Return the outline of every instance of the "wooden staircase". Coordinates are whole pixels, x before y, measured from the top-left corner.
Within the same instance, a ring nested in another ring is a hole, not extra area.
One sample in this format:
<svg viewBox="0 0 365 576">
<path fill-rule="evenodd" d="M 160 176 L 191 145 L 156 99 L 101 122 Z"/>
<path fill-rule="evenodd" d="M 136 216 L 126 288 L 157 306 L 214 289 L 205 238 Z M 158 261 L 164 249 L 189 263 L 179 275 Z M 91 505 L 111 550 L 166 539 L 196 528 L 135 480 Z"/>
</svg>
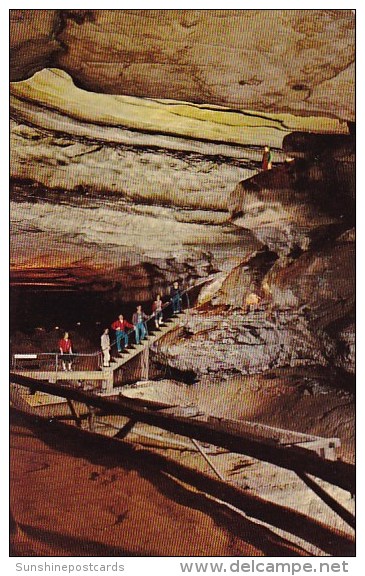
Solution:
<svg viewBox="0 0 365 576">
<path fill-rule="evenodd" d="M 104 367 L 99 370 L 83 370 L 67 371 L 45 370 L 23 370 L 21 369 L 13 370 L 14 373 L 31 378 L 47 381 L 54 384 L 58 382 L 71 383 L 77 383 L 81 388 L 83 381 L 101 382 L 101 389 L 98 389 L 98 394 L 104 396 L 110 396 L 118 393 L 114 390 L 114 386 L 117 374 L 128 362 L 143 352 L 145 352 L 147 365 L 144 366 L 142 361 L 142 372 L 140 380 L 148 379 L 148 354 L 150 347 L 168 333 L 172 331 L 183 324 L 185 313 L 182 313 L 166 320 L 163 326 L 157 331 L 152 330 L 150 334 L 139 344 L 134 344 L 127 350 L 113 360 L 110 367 Z"/>
<path fill-rule="evenodd" d="M 185 314 L 182 313 L 177 316 L 167 319 L 163 325 L 157 330 L 152 330 L 140 344 L 135 344 L 130 347 L 119 356 L 114 359 L 109 368 L 102 368 L 103 374 L 107 375 L 107 378 L 105 379 L 106 385 L 103 385 L 99 395 L 106 396 L 114 395 L 118 392 L 114 388 L 117 373 L 124 365 L 144 351 L 146 355 L 144 367 L 142 361 L 141 374 L 139 380 L 148 380 L 148 356 L 149 350 L 153 344 L 160 340 L 164 336 L 178 327 L 183 324 Z"/>
</svg>

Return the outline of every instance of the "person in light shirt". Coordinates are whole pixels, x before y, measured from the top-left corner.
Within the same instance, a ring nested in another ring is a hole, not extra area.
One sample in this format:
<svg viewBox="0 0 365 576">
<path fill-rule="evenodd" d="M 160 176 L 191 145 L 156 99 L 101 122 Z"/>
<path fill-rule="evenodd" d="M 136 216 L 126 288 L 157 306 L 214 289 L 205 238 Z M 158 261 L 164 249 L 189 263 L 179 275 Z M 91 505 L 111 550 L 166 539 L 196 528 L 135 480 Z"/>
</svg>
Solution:
<svg viewBox="0 0 365 576">
<path fill-rule="evenodd" d="M 110 347 L 111 349 L 110 342 L 109 329 L 105 328 L 101 337 L 101 348 L 103 356 L 103 367 L 109 367 L 110 365 Z"/>
<path fill-rule="evenodd" d="M 140 341 L 144 339 L 147 333 L 146 325 L 145 323 L 148 317 L 143 311 L 141 305 L 137 305 L 136 311 L 133 315 L 132 320 L 135 330 L 136 344 L 140 344 Z"/>
<path fill-rule="evenodd" d="M 152 305 L 152 312 L 154 317 L 155 323 L 156 328 L 159 329 L 159 328 L 163 323 L 162 303 L 161 296 L 160 294 L 157 294 L 156 298 Z"/>
</svg>

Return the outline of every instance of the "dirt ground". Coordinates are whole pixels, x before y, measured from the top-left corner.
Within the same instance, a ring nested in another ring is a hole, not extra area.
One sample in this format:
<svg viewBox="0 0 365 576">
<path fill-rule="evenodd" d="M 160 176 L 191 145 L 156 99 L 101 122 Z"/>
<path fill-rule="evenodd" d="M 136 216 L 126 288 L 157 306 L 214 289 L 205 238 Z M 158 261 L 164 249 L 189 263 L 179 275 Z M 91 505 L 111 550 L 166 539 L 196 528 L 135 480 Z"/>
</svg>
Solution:
<svg viewBox="0 0 365 576">
<path fill-rule="evenodd" d="M 124 443 L 118 443 L 118 449 L 101 446 L 86 438 L 75 435 L 76 429 L 69 430 L 27 419 L 14 412 L 11 424 L 11 509 L 19 528 L 11 539 L 11 555 L 17 556 L 283 556 L 354 555 L 354 532 L 291 472 L 210 446 L 202 446 L 232 489 L 238 488 L 256 503 L 272 502 L 273 514 L 288 516 L 288 521 L 274 522 L 272 526 L 224 502 L 224 481 L 221 499 L 208 490 L 197 489 L 187 482 L 178 470 L 192 469 L 207 477 L 215 477 L 214 472 L 189 440 L 145 425 L 137 425 Z M 163 382 L 154 384 L 160 397 L 169 402 L 171 395 L 189 405 L 198 405 L 208 413 L 252 420 L 325 436 L 340 436 L 342 445 L 339 456 L 346 461 L 354 461 L 353 401 L 348 393 L 336 391 L 316 395 L 306 394 L 296 386 L 293 373 L 274 378 L 232 379 L 222 384 L 203 382 L 193 386 Z M 348 493 L 334 487 L 325 487 L 350 512 L 354 513 L 354 501 Z M 122 422 L 100 417 L 100 431 L 110 436 Z M 42 411 L 50 423 L 53 408 L 48 407 Z M 164 465 L 164 459 L 175 463 L 176 468 Z"/>
<path fill-rule="evenodd" d="M 35 427 L 31 430 L 16 416 L 12 422 L 11 439 L 11 500 L 13 513 L 21 532 L 13 538 L 11 554 L 17 556 L 181 556 L 225 556 L 304 555 L 304 551 L 276 535 L 270 529 L 259 526 L 222 505 L 210 501 L 202 494 L 189 490 L 152 467 L 144 465 L 121 451 L 121 459 L 95 450 L 92 454 L 87 446 L 75 446 L 70 438 L 61 438 L 50 430 L 43 430 L 39 434 Z"/>
</svg>

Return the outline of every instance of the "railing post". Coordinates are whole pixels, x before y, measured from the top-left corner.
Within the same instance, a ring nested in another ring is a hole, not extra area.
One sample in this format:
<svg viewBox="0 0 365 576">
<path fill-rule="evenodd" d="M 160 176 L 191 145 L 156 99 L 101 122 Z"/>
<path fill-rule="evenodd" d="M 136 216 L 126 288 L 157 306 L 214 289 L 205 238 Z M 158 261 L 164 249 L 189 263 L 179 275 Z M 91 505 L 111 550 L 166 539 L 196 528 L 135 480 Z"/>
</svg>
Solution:
<svg viewBox="0 0 365 576">
<path fill-rule="evenodd" d="M 187 309 L 190 310 L 190 301 L 188 292 L 188 288 L 185 293 L 186 295 Z"/>
<path fill-rule="evenodd" d="M 141 368 L 141 378 L 139 379 L 143 380 L 148 381 L 149 377 L 149 345 L 147 344 L 141 354 L 141 358 L 140 362 Z"/>
<path fill-rule="evenodd" d="M 56 353 L 55 358 L 55 369 L 56 375 L 57 377 L 58 367 L 58 353 Z"/>
</svg>

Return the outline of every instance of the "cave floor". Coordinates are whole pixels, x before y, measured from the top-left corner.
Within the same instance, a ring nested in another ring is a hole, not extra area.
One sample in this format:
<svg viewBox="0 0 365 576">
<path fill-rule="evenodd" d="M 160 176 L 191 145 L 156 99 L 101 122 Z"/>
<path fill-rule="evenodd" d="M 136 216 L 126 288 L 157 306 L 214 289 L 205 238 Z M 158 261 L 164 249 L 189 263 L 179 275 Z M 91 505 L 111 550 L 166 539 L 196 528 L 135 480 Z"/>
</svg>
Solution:
<svg viewBox="0 0 365 576">
<path fill-rule="evenodd" d="M 18 415 L 13 419 L 11 429 L 11 476 L 13 513 L 21 529 L 21 535 L 14 540 L 14 555 L 91 555 L 221 556 L 244 555 L 249 556 L 328 555 L 328 544 L 319 530 L 317 542 L 305 541 L 294 533 L 270 526 L 247 516 L 242 512 L 185 484 L 147 461 L 143 454 L 152 453 L 204 474 L 215 475 L 190 440 L 138 423 L 122 444 L 119 458 L 98 448 L 80 445 L 54 431 L 27 424 Z M 207 412 L 254 420 L 273 425 L 341 438 L 340 458 L 354 462 L 353 400 L 348 392 L 338 391 L 306 395 L 290 382 L 270 376 L 270 385 L 263 386 L 262 379 L 232 377 L 222 383 L 206 380 L 192 386 L 164 381 L 160 386 L 161 398 L 170 399 L 172 394 L 199 406 Z M 354 554 L 353 531 L 292 472 L 204 444 L 204 449 L 228 483 L 242 488 L 254 497 L 280 505 L 303 514 L 329 528 L 342 542 L 342 555 L 350 556 Z M 353 514 L 355 502 L 347 492 L 321 482 L 321 486 Z M 113 434 L 122 423 L 120 417 L 100 417 L 105 434 Z M 44 416 L 50 415 L 54 408 L 45 406 L 39 412 Z M 295 410 L 295 419 L 288 424 L 288 419 Z"/>
</svg>

